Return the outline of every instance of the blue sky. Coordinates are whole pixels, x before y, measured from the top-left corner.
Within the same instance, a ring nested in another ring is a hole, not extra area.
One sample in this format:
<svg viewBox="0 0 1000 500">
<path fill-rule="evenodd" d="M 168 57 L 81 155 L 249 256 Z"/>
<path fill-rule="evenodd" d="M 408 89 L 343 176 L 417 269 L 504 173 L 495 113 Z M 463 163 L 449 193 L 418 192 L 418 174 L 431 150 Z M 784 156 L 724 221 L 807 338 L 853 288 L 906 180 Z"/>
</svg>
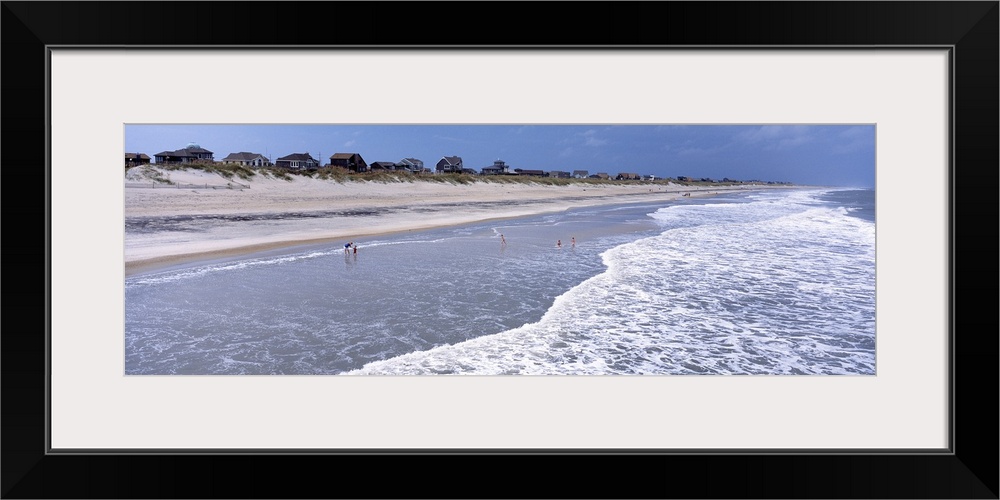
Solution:
<svg viewBox="0 0 1000 500">
<path fill-rule="evenodd" d="M 234 152 L 259 152 L 273 160 L 294 153 L 309 153 L 326 164 L 333 153 L 359 153 L 367 163 L 417 157 L 430 169 L 444 156 L 461 156 L 464 166 L 478 170 L 500 158 L 512 168 L 618 173 L 629 172 L 667 177 L 687 176 L 701 178 L 773 181 L 828 186 L 875 187 L 875 125 L 511 125 L 125 125 L 125 152 L 153 154 L 182 148 L 193 142 L 213 152 L 217 161 Z"/>
</svg>

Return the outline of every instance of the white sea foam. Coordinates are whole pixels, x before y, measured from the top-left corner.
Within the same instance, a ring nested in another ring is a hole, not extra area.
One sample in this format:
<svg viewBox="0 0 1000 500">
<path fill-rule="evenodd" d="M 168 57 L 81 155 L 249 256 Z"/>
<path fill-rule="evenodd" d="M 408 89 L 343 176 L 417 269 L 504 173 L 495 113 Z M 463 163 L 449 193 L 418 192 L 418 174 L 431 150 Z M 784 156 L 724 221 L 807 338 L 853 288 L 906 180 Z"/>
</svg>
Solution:
<svg viewBox="0 0 1000 500">
<path fill-rule="evenodd" d="M 540 321 L 500 333 L 367 364 L 351 374 L 512 374 L 873 374 L 875 366 L 874 335 L 874 224 L 851 217 L 840 207 L 823 207 L 814 194 L 794 193 L 784 199 L 770 194 L 757 197 L 750 203 L 719 203 L 665 207 L 649 215 L 667 228 L 662 234 L 614 247 L 601 255 L 608 269 L 559 296 Z"/>
<path fill-rule="evenodd" d="M 195 267 L 187 270 L 155 273 L 143 275 L 127 279 L 125 283 L 126 288 L 134 286 L 147 285 L 156 285 L 189 279 L 203 277 L 209 274 L 213 273 L 285 264 L 307 259 L 312 259 L 331 255 L 332 252 L 325 251 L 323 252 L 314 252 L 273 258 L 253 259 L 246 259 L 228 263 Z"/>
<path fill-rule="evenodd" d="M 335 373 L 610 374 L 872 374 L 874 369 L 874 203 L 832 202 L 820 192 L 777 191 L 760 194 L 683 201 L 667 206 L 643 205 L 591 208 L 530 218 L 360 240 L 358 256 L 344 255 L 341 246 L 146 275 L 126 280 L 125 359 L 128 374 L 331 374 Z M 507 235 L 508 247 L 498 245 L 499 232 Z M 572 234 L 577 237 L 577 247 L 565 247 Z M 563 249 L 553 249 L 556 239 L 563 239 Z M 868 214 L 850 207 L 871 206 Z"/>
</svg>

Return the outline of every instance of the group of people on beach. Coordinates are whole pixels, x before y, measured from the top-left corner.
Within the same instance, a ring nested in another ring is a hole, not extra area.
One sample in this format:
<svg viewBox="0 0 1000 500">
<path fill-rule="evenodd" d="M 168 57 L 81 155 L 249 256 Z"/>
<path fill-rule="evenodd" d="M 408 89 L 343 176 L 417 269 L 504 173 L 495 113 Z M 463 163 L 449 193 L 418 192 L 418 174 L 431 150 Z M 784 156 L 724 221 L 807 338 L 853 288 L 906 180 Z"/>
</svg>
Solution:
<svg viewBox="0 0 1000 500">
<path fill-rule="evenodd" d="M 501 232 L 500 236 L 501 240 L 501 248 L 505 248 L 507 244 L 506 240 L 503 234 Z M 571 239 L 571 247 L 575 247 L 576 241 L 574 235 Z M 556 245 L 557 248 L 562 248 L 562 244 L 561 239 L 558 239 Z"/>
<path fill-rule="evenodd" d="M 353 248 L 353 254 L 357 255 L 357 247 L 356 243 L 352 241 L 344 245 L 344 251 L 345 255 L 348 255 Z"/>
<path fill-rule="evenodd" d="M 576 242 L 575 237 L 571 237 L 571 247 L 575 247 Z M 562 244 L 561 239 L 558 239 L 556 244 L 557 248 L 562 248 Z"/>
</svg>

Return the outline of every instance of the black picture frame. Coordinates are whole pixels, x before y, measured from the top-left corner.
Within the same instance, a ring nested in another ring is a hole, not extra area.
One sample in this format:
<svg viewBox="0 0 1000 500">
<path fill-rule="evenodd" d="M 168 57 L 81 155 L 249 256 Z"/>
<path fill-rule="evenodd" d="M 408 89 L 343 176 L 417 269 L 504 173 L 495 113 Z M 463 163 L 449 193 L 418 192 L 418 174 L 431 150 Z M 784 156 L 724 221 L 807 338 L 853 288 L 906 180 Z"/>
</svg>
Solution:
<svg viewBox="0 0 1000 500">
<path fill-rule="evenodd" d="M 415 498 L 419 497 L 560 498 L 998 498 L 997 318 L 995 311 L 996 296 L 998 132 L 999 2 L 555 2 L 545 5 L 535 2 L 2 2 L 2 7 L 3 123 L 7 240 L 2 249 L 7 264 L 35 271 L 26 280 L 10 273 L 5 305 L 7 327 L 2 337 L 2 494 L 4 498 Z M 414 45 L 455 47 L 672 47 L 950 47 L 953 96 L 950 222 L 951 398 L 952 445 L 948 453 L 917 454 L 875 453 L 556 453 L 508 452 L 309 454 L 287 453 L 49 453 L 47 437 L 50 250 L 47 171 L 48 47 L 185 46 L 231 48 L 255 47 L 406 46 Z M 351 30 L 327 30 L 322 18 L 348 23 Z M 213 29 L 233 23 L 262 27 L 258 30 Z M 199 25 L 182 30 L 167 29 L 194 17 Z M 413 29 L 423 21 L 449 29 Z M 508 39 L 499 38 L 493 27 L 507 27 Z M 312 25 L 314 29 L 281 30 L 281 26 Z"/>
</svg>

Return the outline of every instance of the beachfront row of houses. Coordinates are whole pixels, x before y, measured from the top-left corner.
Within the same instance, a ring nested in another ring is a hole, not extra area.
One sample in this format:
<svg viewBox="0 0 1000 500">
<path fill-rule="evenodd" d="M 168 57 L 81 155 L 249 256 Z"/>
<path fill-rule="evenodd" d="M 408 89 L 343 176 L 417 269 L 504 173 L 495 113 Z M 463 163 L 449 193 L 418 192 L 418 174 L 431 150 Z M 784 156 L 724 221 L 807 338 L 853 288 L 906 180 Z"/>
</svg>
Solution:
<svg viewBox="0 0 1000 500">
<path fill-rule="evenodd" d="M 389 171 L 401 171 L 418 174 L 432 174 L 462 173 L 476 175 L 511 175 L 568 178 L 583 178 L 633 180 L 655 180 L 656 176 L 623 172 L 612 176 L 605 172 L 600 172 L 592 175 L 586 170 L 560 171 L 556 170 L 548 171 L 530 169 L 512 168 L 503 161 L 498 159 L 491 165 L 483 167 L 478 171 L 464 166 L 462 158 L 458 156 L 444 156 L 436 164 L 434 170 L 425 167 L 423 161 L 415 158 L 404 158 L 398 161 L 378 161 L 368 164 L 359 153 L 335 153 L 328 158 L 329 162 L 325 165 L 307 153 L 294 153 L 277 159 L 272 163 L 264 154 L 248 152 L 238 152 L 230 154 L 217 162 L 225 164 L 236 164 L 255 168 L 266 167 L 277 167 L 298 170 L 306 170 L 317 169 L 323 166 L 340 167 L 352 172 Z M 144 153 L 125 153 L 125 168 L 151 163 L 162 164 L 174 164 L 216 162 L 213 152 L 193 143 L 182 149 L 157 153 L 152 159 Z"/>
</svg>

